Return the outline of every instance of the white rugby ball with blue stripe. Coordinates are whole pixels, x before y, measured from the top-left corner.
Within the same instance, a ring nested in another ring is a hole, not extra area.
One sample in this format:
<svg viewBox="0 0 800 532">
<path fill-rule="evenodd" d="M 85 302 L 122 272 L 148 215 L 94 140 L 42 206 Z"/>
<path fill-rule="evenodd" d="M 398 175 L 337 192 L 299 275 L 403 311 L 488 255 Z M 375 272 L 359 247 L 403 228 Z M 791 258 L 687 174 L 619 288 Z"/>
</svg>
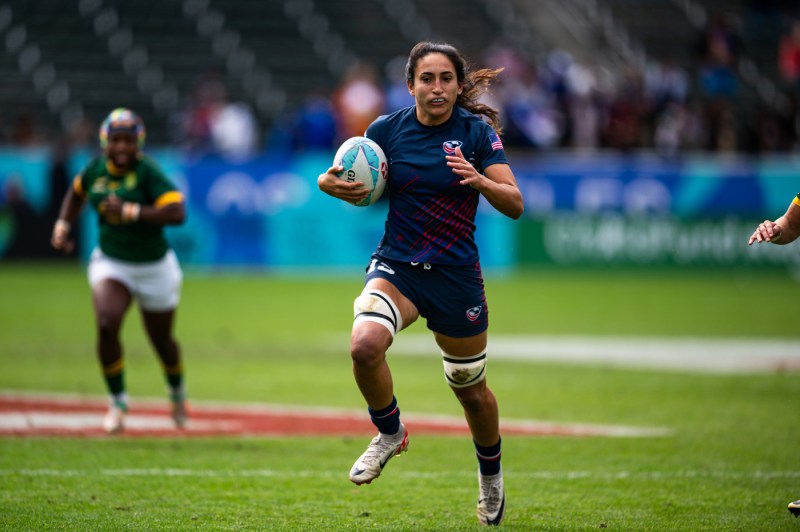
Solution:
<svg viewBox="0 0 800 532">
<path fill-rule="evenodd" d="M 333 163 L 344 167 L 343 171 L 337 174 L 339 178 L 351 182 L 360 181 L 370 192 L 368 196 L 355 205 L 360 206 L 369 206 L 379 199 L 385 188 L 388 176 L 388 161 L 383 151 L 379 145 L 367 137 L 358 136 L 347 139 L 336 152 Z"/>
</svg>

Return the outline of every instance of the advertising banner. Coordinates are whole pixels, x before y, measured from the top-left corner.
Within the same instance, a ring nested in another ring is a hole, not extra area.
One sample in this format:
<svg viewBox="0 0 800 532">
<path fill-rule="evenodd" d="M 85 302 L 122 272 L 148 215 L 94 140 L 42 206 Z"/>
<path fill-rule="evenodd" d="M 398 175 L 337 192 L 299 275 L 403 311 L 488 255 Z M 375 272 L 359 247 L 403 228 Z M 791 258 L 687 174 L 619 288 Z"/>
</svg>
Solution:
<svg viewBox="0 0 800 532">
<path fill-rule="evenodd" d="M 590 266 L 685 265 L 729 265 L 750 263 L 784 265 L 800 265 L 800 252 L 796 246 L 746 246 L 747 240 L 757 222 L 767 218 L 774 219 L 783 213 L 800 188 L 800 164 L 795 157 L 754 158 L 742 156 L 697 155 L 671 159 L 645 154 L 620 154 L 564 155 L 545 154 L 512 156 L 512 163 L 527 206 L 524 219 L 517 229 L 519 265 L 549 264 Z"/>
<path fill-rule="evenodd" d="M 736 155 L 690 155 L 669 159 L 646 153 L 508 153 L 526 206 L 521 221 L 504 218 L 483 200 L 479 208 L 476 235 L 484 268 L 505 268 L 534 265 L 619 266 L 673 265 L 800 264 L 800 246 L 746 246 L 747 239 L 757 222 L 781 216 L 800 187 L 800 158 L 789 156 L 758 158 Z M 348 270 L 365 266 L 383 231 L 387 205 L 384 199 L 369 207 L 355 207 L 325 195 L 316 187 L 317 176 L 331 165 L 333 153 L 272 153 L 239 164 L 214 157 L 191 158 L 175 149 L 152 149 L 147 152 L 187 196 L 187 223 L 168 229 L 168 235 L 183 264 L 204 268 L 235 268 L 291 271 Z M 19 184 L 34 211 L 52 218 L 53 204 L 62 198 L 52 198 L 49 150 L 19 152 L 8 150 L 0 152 L 0 185 Z M 7 205 L 0 205 L 0 255 L 20 228 Z M 81 225 L 81 257 L 87 258 L 96 239 L 95 215 L 86 208 Z M 80 170 L 93 153 L 83 151 L 73 153 L 68 165 L 72 176 Z"/>
</svg>

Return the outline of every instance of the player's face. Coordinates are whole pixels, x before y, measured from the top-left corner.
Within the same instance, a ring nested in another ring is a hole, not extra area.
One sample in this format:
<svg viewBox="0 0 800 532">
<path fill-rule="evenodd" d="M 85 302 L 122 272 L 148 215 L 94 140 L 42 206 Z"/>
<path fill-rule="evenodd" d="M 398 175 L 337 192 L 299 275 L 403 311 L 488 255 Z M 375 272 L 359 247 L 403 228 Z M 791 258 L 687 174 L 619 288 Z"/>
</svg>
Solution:
<svg viewBox="0 0 800 532">
<path fill-rule="evenodd" d="M 455 67 L 448 57 L 441 53 L 435 52 L 427 55 L 418 60 L 415 70 L 413 82 L 409 84 L 409 92 L 415 97 L 417 118 L 424 125 L 438 125 L 447 121 L 451 115 L 458 96 L 462 90 L 457 78 Z"/>
<path fill-rule="evenodd" d="M 106 150 L 106 154 L 116 167 L 125 169 L 131 167 L 136 160 L 138 149 L 136 136 L 132 133 L 123 131 L 116 131 L 109 134 Z"/>
</svg>

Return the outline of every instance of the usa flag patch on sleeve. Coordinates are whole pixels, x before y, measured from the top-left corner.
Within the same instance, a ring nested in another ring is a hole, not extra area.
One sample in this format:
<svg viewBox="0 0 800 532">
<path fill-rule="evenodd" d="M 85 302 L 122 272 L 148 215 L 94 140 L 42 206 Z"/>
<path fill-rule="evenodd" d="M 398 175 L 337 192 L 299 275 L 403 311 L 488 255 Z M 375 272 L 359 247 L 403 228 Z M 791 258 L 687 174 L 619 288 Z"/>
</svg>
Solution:
<svg viewBox="0 0 800 532">
<path fill-rule="evenodd" d="M 492 131 L 489 135 L 489 139 L 491 143 L 491 146 L 494 151 L 501 150 L 503 149 L 503 145 L 499 137 L 496 132 Z"/>
</svg>

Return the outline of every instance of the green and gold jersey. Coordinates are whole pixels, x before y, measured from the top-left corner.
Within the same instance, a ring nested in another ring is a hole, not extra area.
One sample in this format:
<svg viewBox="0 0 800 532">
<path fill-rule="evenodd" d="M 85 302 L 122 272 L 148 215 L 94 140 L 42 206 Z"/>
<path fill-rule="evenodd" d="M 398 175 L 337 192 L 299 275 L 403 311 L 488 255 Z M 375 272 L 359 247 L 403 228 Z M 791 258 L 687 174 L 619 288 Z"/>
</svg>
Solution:
<svg viewBox="0 0 800 532">
<path fill-rule="evenodd" d="M 151 159 L 142 157 L 130 171 L 120 173 L 104 155 L 91 160 L 73 182 L 74 189 L 79 196 L 87 200 L 97 210 L 101 202 L 111 194 L 115 195 L 124 202 L 132 202 L 144 205 L 157 206 L 183 201 L 183 196 Z M 115 259 L 132 262 L 152 262 L 160 259 L 166 254 L 168 247 L 162 226 L 139 221 L 125 224 L 111 224 L 103 216 L 99 216 L 99 246 L 103 253 Z"/>
</svg>

